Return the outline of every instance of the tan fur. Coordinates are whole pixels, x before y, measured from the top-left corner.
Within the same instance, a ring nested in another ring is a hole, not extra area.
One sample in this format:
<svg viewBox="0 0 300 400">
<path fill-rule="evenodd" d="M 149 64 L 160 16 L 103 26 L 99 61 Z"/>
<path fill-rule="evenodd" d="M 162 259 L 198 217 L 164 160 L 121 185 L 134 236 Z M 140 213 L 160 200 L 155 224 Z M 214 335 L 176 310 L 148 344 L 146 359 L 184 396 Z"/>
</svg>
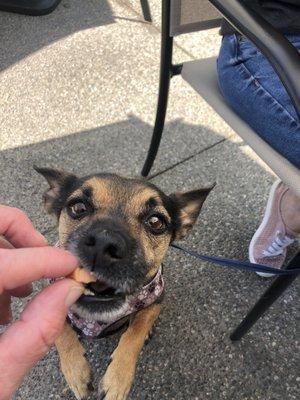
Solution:
<svg viewBox="0 0 300 400">
<path fill-rule="evenodd" d="M 181 225 L 182 223 L 181 228 L 176 234 L 176 239 L 179 240 L 185 237 L 189 232 L 193 225 L 192 220 L 190 216 L 185 210 L 181 210 L 180 213 Z"/>
<path fill-rule="evenodd" d="M 79 221 L 71 220 L 66 211 L 62 210 L 59 220 L 58 230 L 60 247 L 63 247 L 67 240 L 70 233 L 71 232 L 75 230 L 80 224 L 80 222 Z"/>
<path fill-rule="evenodd" d="M 168 249 L 170 243 L 170 239 L 169 235 L 161 235 L 158 240 L 153 239 L 150 244 L 148 239 L 146 236 L 145 232 L 141 232 L 141 239 L 146 257 L 151 267 L 147 275 L 148 278 L 154 277 L 158 270 L 163 260 Z"/>
<path fill-rule="evenodd" d="M 93 203 L 98 207 L 97 214 L 108 214 L 109 210 L 115 207 L 118 196 L 112 193 L 112 190 L 110 182 L 103 179 L 96 178 L 94 177 L 85 182 L 84 187 L 91 187 L 93 190 L 93 197 L 92 195 Z"/>
<path fill-rule="evenodd" d="M 155 210 L 163 214 L 170 221 L 170 216 L 164 207 L 158 191 L 141 181 L 124 179 L 114 175 L 102 175 L 92 177 L 85 181 L 82 187 L 71 194 L 68 200 L 82 194 L 85 189 L 91 189 L 91 200 L 94 206 L 94 213 L 86 219 L 75 220 L 70 217 L 64 206 L 58 216 L 59 233 L 60 245 L 64 245 L 69 235 L 81 225 L 106 217 L 115 218 L 114 210 L 121 210 L 117 218 L 121 218 L 132 236 L 139 244 L 149 269 L 147 277 L 151 278 L 155 275 L 168 249 L 171 239 L 171 232 L 166 232 L 159 235 L 150 234 L 141 221 L 147 201 L 152 198 L 156 200 Z M 125 400 L 130 390 L 134 376 L 138 358 L 144 344 L 161 310 L 161 305 L 154 304 L 138 312 L 132 319 L 127 331 L 122 335 L 118 345 L 112 356 L 112 360 L 98 388 L 106 393 L 105 400 Z M 69 325 L 65 324 L 63 331 L 56 343 L 57 348 L 60 358 L 61 368 L 70 387 L 78 400 L 82 399 L 88 395 L 88 387 L 91 377 L 90 367 L 84 355 L 84 349 L 78 339 L 77 335 Z M 200 202 L 194 192 L 190 202 L 189 194 L 179 193 L 173 196 L 181 204 L 180 217 L 181 223 L 177 227 L 176 238 L 181 238 L 190 230 L 198 215 L 202 204 L 210 189 L 205 189 L 198 194 L 204 198 Z M 55 198 L 58 194 L 57 187 L 68 178 L 70 178 L 70 174 L 50 171 L 46 169 L 37 169 L 48 181 L 50 188 L 46 193 L 48 211 L 52 212 L 51 207 Z"/>
<path fill-rule="evenodd" d="M 131 233 L 140 243 L 147 261 L 152 266 L 148 274 L 148 278 L 155 275 L 169 246 L 170 239 L 169 234 L 151 238 L 141 228 L 137 217 L 141 212 L 145 203 L 151 198 L 155 198 L 159 204 L 160 199 L 154 190 L 137 186 L 129 198 L 127 191 L 117 187 L 113 184 L 97 178 L 92 178 L 86 182 L 82 190 L 86 187 L 92 188 L 92 201 L 97 206 L 96 217 L 109 215 L 110 211 L 120 204 L 124 204 L 129 228 Z M 105 399 L 126 399 L 132 384 L 139 354 L 147 337 L 154 323 L 160 312 L 161 305 L 155 304 L 137 313 L 126 332 L 122 336 L 118 346 L 113 354 L 113 360 L 109 366 L 102 380 L 101 387 L 107 394 Z M 90 367 L 84 356 L 84 350 L 72 328 L 66 324 L 63 332 L 56 343 L 61 362 L 61 368 L 70 387 L 78 400 L 87 395 L 90 378 Z M 61 246 L 63 245 L 70 233 L 79 226 L 82 222 L 71 220 L 66 212 L 62 211 L 59 222 L 59 234 Z M 164 214 L 166 218 L 170 218 L 167 212 L 162 205 L 158 204 L 157 209 Z M 70 197 L 75 197 L 83 191 L 79 190 Z"/>
<path fill-rule="evenodd" d="M 55 344 L 59 354 L 61 369 L 68 384 L 78 400 L 82 399 L 88 395 L 88 385 L 91 379 L 91 369 L 84 355 L 85 351 L 79 340 L 77 335 L 69 324 L 65 323 L 63 330 Z"/>
<path fill-rule="evenodd" d="M 141 227 L 139 222 L 137 221 L 136 216 L 139 215 L 142 210 L 144 205 L 150 198 L 154 198 L 158 204 L 155 209 L 163 214 L 170 221 L 170 217 L 167 211 L 163 206 L 160 198 L 155 190 L 143 187 L 141 188 L 138 187 L 134 195 L 127 202 L 126 211 L 129 216 L 129 221 L 132 235 L 138 240 L 142 247 L 148 264 L 152 266 L 148 273 L 147 277 L 150 278 L 156 274 L 168 249 L 170 241 L 169 235 L 162 235 L 158 237 L 150 237 Z"/>
<path fill-rule="evenodd" d="M 121 337 L 119 343 L 112 356 L 112 361 L 107 370 L 100 384 L 100 389 L 106 393 L 105 400 L 126 400 L 132 384 L 139 355 L 148 336 L 161 310 L 161 306 L 158 304 L 153 304 L 153 305 L 137 313 L 126 332 Z"/>
<path fill-rule="evenodd" d="M 150 188 L 146 188 L 142 186 L 137 186 L 134 195 L 130 200 L 130 207 L 136 211 L 140 210 L 141 206 L 147 202 L 147 200 L 151 198 L 151 197 L 155 198 L 160 203 L 160 199 L 156 191 Z M 129 205 L 127 205 L 127 210 L 129 207 Z"/>
</svg>

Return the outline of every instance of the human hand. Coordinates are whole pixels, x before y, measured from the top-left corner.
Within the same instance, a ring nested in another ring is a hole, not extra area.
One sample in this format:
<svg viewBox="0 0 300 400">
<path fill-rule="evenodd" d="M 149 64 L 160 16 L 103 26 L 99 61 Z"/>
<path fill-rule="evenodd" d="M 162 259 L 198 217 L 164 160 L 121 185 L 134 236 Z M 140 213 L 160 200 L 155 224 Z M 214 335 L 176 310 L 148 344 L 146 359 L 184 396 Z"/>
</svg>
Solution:
<svg viewBox="0 0 300 400">
<path fill-rule="evenodd" d="M 70 279 L 62 279 L 42 291 L 26 306 L 19 320 L 13 323 L 0 337 L 0 400 L 8 400 L 19 386 L 24 377 L 40 358 L 44 356 L 59 334 L 64 324 L 68 309 L 80 296 L 83 291 L 83 286 Z M 56 278 L 69 275 L 78 265 L 76 258 L 69 253 L 61 249 L 49 247 L 45 239 L 33 226 L 26 215 L 18 209 L 0 205 L 0 236 L 0 262 L 0 324 L 7 324 L 12 318 L 10 308 L 11 296 L 24 297 L 32 292 L 31 283 L 42 278 Z"/>
</svg>

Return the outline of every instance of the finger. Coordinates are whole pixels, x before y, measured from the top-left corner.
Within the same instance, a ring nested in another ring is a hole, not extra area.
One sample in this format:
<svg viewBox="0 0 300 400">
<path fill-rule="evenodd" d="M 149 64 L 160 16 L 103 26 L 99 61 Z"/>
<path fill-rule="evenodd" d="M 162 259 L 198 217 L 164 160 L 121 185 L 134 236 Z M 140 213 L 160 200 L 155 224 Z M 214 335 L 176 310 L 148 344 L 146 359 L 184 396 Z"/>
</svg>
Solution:
<svg viewBox="0 0 300 400">
<path fill-rule="evenodd" d="M 23 298 L 29 296 L 32 292 L 33 289 L 31 284 L 27 284 L 8 291 L 8 292 L 11 296 L 16 297 Z"/>
<path fill-rule="evenodd" d="M 27 216 L 24 212 L 16 208 L 0 205 L 0 232 L 13 246 L 18 248 L 23 247 L 37 247 L 46 246 L 47 242 L 43 235 L 36 230 Z"/>
<path fill-rule="evenodd" d="M 20 320 L 7 329 L 0 339 L 0 391 L 4 399 L 9 399 L 22 381 L 27 372 L 31 369 L 38 360 L 45 355 L 49 348 L 57 338 L 63 327 L 69 306 L 76 301 L 83 291 L 83 287 L 72 280 L 64 279 L 45 289 L 30 303 L 23 313 Z"/>
<path fill-rule="evenodd" d="M 10 290 L 43 278 L 55 278 L 69 275 L 78 265 L 77 259 L 70 253 L 61 249 L 50 247 L 45 247 L 41 248 L 36 248 L 16 249 L 10 250 L 4 249 L 0 249 L 0 294 L 5 290 Z"/>
<path fill-rule="evenodd" d="M 0 294 L 0 325 L 5 325 L 11 322 L 12 318 L 11 307 L 11 296 L 6 292 L 2 294 Z"/>
<path fill-rule="evenodd" d="M 11 296 L 18 297 L 26 297 L 32 293 L 32 285 L 30 284 L 28 284 L 15 289 L 9 292 Z M 11 243 L 6 240 L 3 236 L 0 236 L 0 248 L 7 248 L 12 249 L 14 248 Z"/>
</svg>

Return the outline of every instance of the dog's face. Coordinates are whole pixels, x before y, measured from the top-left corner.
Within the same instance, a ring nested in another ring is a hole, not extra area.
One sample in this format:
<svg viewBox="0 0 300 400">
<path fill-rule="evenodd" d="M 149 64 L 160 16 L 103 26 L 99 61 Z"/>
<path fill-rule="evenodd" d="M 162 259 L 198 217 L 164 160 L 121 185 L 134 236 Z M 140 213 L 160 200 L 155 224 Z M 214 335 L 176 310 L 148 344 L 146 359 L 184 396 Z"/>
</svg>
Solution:
<svg viewBox="0 0 300 400">
<path fill-rule="evenodd" d="M 185 236 L 196 221 L 203 203 L 211 188 L 184 193 L 178 193 L 168 196 L 155 186 L 145 181 L 137 179 L 128 179 L 112 174 L 98 174 L 80 178 L 72 174 L 45 168 L 36 168 L 37 171 L 45 177 L 50 186 L 44 195 L 44 204 L 47 211 L 56 216 L 58 223 L 60 245 L 75 254 L 83 267 L 90 270 L 97 277 L 97 282 L 88 285 L 86 293 L 77 302 L 74 309 L 79 315 L 97 318 L 120 309 L 126 297 L 132 294 L 153 278 L 161 264 L 170 243 Z"/>
</svg>

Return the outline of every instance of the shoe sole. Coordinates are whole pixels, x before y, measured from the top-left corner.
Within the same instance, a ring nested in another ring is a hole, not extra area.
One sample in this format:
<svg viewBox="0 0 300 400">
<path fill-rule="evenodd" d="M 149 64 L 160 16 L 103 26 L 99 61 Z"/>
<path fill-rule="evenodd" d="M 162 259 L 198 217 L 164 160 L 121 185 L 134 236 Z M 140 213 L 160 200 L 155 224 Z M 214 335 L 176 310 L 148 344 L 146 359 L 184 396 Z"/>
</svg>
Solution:
<svg viewBox="0 0 300 400">
<path fill-rule="evenodd" d="M 269 197 L 266 208 L 264 216 L 260 226 L 259 227 L 253 236 L 249 246 L 249 258 L 250 262 L 255 263 L 257 263 L 256 262 L 253 255 L 254 253 L 254 246 L 257 239 L 267 224 L 270 217 L 274 195 L 277 188 L 281 182 L 282 181 L 278 180 L 273 183 L 273 184 L 270 191 Z M 264 277 L 271 277 L 275 275 L 275 274 L 270 273 L 256 272 L 257 275 Z"/>
</svg>

